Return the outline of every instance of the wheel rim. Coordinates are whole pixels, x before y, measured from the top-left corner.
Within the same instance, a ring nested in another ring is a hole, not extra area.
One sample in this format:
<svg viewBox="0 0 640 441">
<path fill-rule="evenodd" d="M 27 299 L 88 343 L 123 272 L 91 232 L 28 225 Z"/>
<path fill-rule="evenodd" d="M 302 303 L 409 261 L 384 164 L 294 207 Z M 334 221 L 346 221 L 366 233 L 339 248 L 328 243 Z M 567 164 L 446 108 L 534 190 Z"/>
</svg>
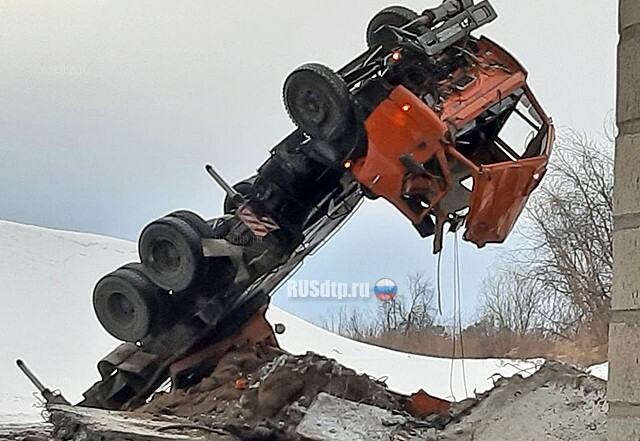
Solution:
<svg viewBox="0 0 640 441">
<path fill-rule="evenodd" d="M 110 315 L 113 321 L 123 328 L 130 328 L 136 320 L 136 312 L 133 304 L 125 295 L 120 292 L 114 292 L 107 298 L 107 307 Z"/>
<path fill-rule="evenodd" d="M 156 284 L 166 290 L 181 291 L 188 288 L 193 282 L 197 276 L 198 270 L 197 263 L 198 259 L 183 241 L 183 238 L 178 238 L 178 244 L 174 240 L 177 238 L 170 239 L 166 237 L 157 237 L 150 245 L 147 255 L 144 260 L 144 264 L 148 270 L 148 274 Z"/>
<path fill-rule="evenodd" d="M 151 250 L 150 261 L 159 272 L 173 274 L 180 270 L 182 263 L 182 259 L 176 246 L 171 241 L 160 239 L 154 243 Z"/>
<path fill-rule="evenodd" d="M 139 254 L 147 275 L 153 283 L 165 290 L 176 292 L 186 290 L 198 279 L 204 264 L 201 242 L 203 235 L 185 221 L 175 217 L 167 216 L 148 225 L 142 233 L 139 239 Z"/>
<path fill-rule="evenodd" d="M 323 103 L 317 93 L 311 91 L 307 91 L 305 95 L 306 105 L 304 107 L 307 112 L 308 118 L 313 122 L 318 125 L 319 125 L 326 120 L 326 103 Z"/>
<path fill-rule="evenodd" d="M 322 96 L 315 91 L 308 89 L 303 89 L 296 95 L 295 105 L 299 110 L 301 120 L 308 124 L 312 124 L 320 128 L 323 123 L 327 121 L 328 109 L 331 105 L 326 98 Z"/>
<path fill-rule="evenodd" d="M 159 309 L 158 296 L 160 292 L 158 288 L 152 284 L 145 275 L 125 266 L 105 276 L 99 281 L 94 289 L 93 298 L 94 309 L 98 319 L 106 331 L 121 341 L 134 342 L 142 340 L 150 333 L 152 323 Z"/>
</svg>

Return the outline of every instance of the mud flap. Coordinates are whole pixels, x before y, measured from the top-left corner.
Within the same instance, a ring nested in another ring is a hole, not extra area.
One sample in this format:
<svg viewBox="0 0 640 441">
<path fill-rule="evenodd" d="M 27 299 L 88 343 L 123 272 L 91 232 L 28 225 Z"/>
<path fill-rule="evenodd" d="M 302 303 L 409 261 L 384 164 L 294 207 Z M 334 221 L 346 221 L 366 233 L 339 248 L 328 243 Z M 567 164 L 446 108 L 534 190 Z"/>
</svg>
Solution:
<svg viewBox="0 0 640 441">
<path fill-rule="evenodd" d="M 79 403 L 80 406 L 95 407 L 110 409 L 121 409 L 123 405 L 140 393 L 147 385 L 149 376 L 153 376 L 159 368 L 156 355 L 145 352 L 133 343 L 124 343 L 119 346 L 101 360 L 98 364 L 98 370 L 102 378 L 83 394 L 85 399 Z"/>
</svg>

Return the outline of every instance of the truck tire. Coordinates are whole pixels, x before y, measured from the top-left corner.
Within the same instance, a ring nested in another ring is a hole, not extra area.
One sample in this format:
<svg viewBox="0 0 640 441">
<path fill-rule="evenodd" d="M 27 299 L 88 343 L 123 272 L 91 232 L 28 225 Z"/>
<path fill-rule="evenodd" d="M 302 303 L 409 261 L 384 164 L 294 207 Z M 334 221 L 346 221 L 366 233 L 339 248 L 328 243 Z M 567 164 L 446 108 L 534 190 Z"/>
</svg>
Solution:
<svg viewBox="0 0 640 441">
<path fill-rule="evenodd" d="M 417 19 L 419 16 L 416 12 L 408 8 L 400 6 L 392 6 L 382 10 L 373 17 L 369 23 L 366 36 L 368 46 L 371 48 L 382 44 L 387 49 L 391 50 L 394 42 L 389 40 L 387 32 L 377 32 L 382 26 L 389 25 L 399 27 L 403 26 Z"/>
<path fill-rule="evenodd" d="M 146 273 L 153 282 L 164 290 L 176 292 L 185 291 L 196 283 L 202 275 L 205 265 L 205 259 L 203 254 L 201 233 L 184 220 L 176 217 L 167 216 L 149 224 L 141 233 L 138 243 L 138 251 Z"/>
<path fill-rule="evenodd" d="M 185 210 L 178 210 L 167 215 L 167 217 L 174 217 L 182 220 L 188 224 L 199 233 L 203 238 L 207 238 L 211 236 L 212 230 L 211 226 L 201 217 L 197 214 L 191 211 Z"/>
<path fill-rule="evenodd" d="M 341 137 L 349 126 L 353 116 L 353 105 L 348 87 L 342 78 L 331 69 L 323 65 L 315 63 L 310 63 L 300 67 L 290 74 L 284 84 L 284 101 L 287 112 L 300 129 L 312 137 L 326 141 L 334 141 Z"/>
<path fill-rule="evenodd" d="M 98 281 L 93 291 L 93 305 L 97 318 L 107 332 L 119 340 L 134 343 L 140 341 L 150 334 L 154 320 L 158 317 L 162 292 L 141 272 L 125 266 L 108 274 Z"/>
</svg>

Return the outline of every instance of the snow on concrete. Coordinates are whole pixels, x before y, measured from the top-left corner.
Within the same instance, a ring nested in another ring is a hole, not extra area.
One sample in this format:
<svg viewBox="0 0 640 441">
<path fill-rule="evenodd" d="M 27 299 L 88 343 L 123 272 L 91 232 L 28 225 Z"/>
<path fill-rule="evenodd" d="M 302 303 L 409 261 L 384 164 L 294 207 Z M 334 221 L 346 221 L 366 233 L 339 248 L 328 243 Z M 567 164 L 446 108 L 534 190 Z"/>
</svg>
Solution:
<svg viewBox="0 0 640 441">
<path fill-rule="evenodd" d="M 610 363 L 606 362 L 604 363 L 592 366 L 586 370 L 588 373 L 596 377 L 606 381 L 608 380 L 609 371 L 609 364 Z"/>
<path fill-rule="evenodd" d="M 0 221 L 0 285 L 4 291 L 0 311 L 0 405 L 0 422 L 11 420 L 40 421 L 39 410 L 27 405 L 34 402 L 31 394 L 33 389 L 15 366 L 15 359 L 23 358 L 48 387 L 61 389 L 70 401 L 79 401 L 82 392 L 99 378 L 94 364 L 118 343 L 101 328 L 92 309 L 91 296 L 94 285 L 101 276 L 121 265 L 137 259 L 136 243 L 90 234 L 60 231 Z M 494 374 L 509 376 L 519 373 L 532 374 L 540 364 L 540 360 L 518 362 L 494 359 L 457 361 L 407 354 L 357 342 L 335 335 L 274 307 L 268 316 L 272 322 L 284 323 L 288 331 L 279 339 L 285 349 L 298 354 L 313 351 L 332 358 L 349 367 L 377 378 L 386 378 L 388 385 L 398 392 L 411 393 L 421 388 L 438 397 L 460 399 L 491 388 Z"/>
<path fill-rule="evenodd" d="M 494 390 L 465 416 L 459 424 L 448 425 L 440 439 L 453 439 L 461 441 L 526 441 L 535 440 L 558 441 L 578 440 L 583 441 L 605 441 L 608 405 L 606 399 L 606 382 L 591 376 L 586 376 L 579 370 L 560 363 L 549 362 L 535 375 L 527 379 L 515 377 L 507 380 L 501 380 Z"/>
</svg>

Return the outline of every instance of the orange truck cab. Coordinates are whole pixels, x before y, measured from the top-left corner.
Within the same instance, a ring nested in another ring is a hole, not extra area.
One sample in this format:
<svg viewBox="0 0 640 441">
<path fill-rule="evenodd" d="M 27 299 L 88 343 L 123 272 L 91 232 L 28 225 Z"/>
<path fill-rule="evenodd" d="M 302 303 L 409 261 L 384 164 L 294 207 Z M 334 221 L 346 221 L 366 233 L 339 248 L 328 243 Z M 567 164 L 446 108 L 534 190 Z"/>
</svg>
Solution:
<svg viewBox="0 0 640 441">
<path fill-rule="evenodd" d="M 325 157 L 329 163 L 345 168 L 360 184 L 365 195 L 371 198 L 382 197 L 391 203 L 410 220 L 423 237 L 435 235 L 434 252 L 440 252 L 445 225 L 453 232 L 466 225 L 465 239 L 482 247 L 489 243 L 502 243 L 511 231 L 529 196 L 543 178 L 554 139 L 554 126 L 527 85 L 527 72 L 510 54 L 490 39 L 472 37 L 471 32 L 496 18 L 497 14 L 487 0 L 474 4 L 474 0 L 445 0 L 441 6 L 418 14 L 404 7 L 389 7 L 371 19 L 368 31 L 369 50 L 336 72 L 317 64 L 306 65 L 292 73 L 285 84 L 285 104 L 293 119 L 312 142 L 316 156 Z"/>
<path fill-rule="evenodd" d="M 365 120 L 368 142 L 368 153 L 350 164 L 354 176 L 369 192 L 387 199 L 417 226 L 440 237 L 445 221 L 456 227 L 466 219 L 466 239 L 481 247 L 488 243 L 503 242 L 513 227 L 529 196 L 544 175 L 554 136 L 553 126 L 526 84 L 527 73 L 510 55 L 490 40 L 483 38 L 477 42 L 477 52 L 469 55 L 470 65 L 459 69 L 440 86 L 449 93 L 438 106 L 432 106 L 400 84 Z M 436 239 L 436 251 L 441 246 Z"/>
</svg>

